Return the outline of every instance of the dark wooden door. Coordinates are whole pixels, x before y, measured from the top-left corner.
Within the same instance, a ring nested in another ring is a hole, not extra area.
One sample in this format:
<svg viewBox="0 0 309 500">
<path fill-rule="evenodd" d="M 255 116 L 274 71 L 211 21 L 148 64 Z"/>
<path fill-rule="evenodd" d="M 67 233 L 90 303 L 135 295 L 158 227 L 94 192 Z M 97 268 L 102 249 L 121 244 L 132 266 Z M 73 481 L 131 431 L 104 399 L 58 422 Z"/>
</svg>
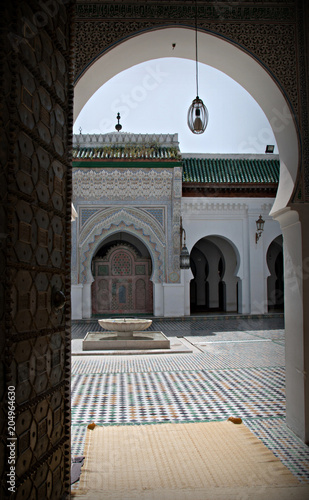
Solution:
<svg viewBox="0 0 309 500">
<path fill-rule="evenodd" d="M 74 9 L 70 2 L 13 1 L 5 3 L 0 14 L 3 27 L 0 49 L 1 53 L 1 166 L 0 181 L 1 203 L 0 231 L 1 239 L 0 292 L 1 345 L 2 413 L 4 420 L 1 445 L 2 477 L 0 498 L 8 498 L 14 484 L 16 498 L 68 498 L 70 490 L 70 252 L 71 168 L 70 159 L 73 97 L 72 76 L 73 53 L 71 49 L 71 37 Z"/>
<path fill-rule="evenodd" d="M 140 258 L 132 248 L 126 245 L 119 245 L 114 248 L 112 248 L 104 258 L 94 260 L 94 281 L 92 285 L 92 310 L 94 314 L 117 314 L 152 313 L 153 309 L 152 282 L 150 281 L 151 269 L 151 258 Z"/>
</svg>

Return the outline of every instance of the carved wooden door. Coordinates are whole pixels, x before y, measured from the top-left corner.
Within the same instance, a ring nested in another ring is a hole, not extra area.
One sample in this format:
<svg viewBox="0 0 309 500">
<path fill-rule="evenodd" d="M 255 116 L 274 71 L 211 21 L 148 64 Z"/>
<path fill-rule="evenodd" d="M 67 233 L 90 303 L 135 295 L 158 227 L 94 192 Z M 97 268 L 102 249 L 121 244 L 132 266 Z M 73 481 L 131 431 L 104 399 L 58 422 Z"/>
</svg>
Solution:
<svg viewBox="0 0 309 500">
<path fill-rule="evenodd" d="M 150 281 L 151 267 L 151 258 L 140 258 L 131 247 L 126 245 L 120 245 L 111 249 L 103 259 L 96 259 L 94 263 L 94 282 L 92 288 L 92 308 L 94 314 L 101 314 L 152 313 L 152 282 Z"/>
<path fill-rule="evenodd" d="M 70 159 L 73 93 L 72 80 L 73 52 L 71 48 L 71 32 L 75 9 L 71 2 L 45 2 L 29 0 L 22 2 L 13 0 L 6 3 L 1 12 L 3 27 L 1 42 L 1 141 L 1 229 L 0 303 L 2 371 L 5 375 L 1 387 L 2 413 L 5 418 L 1 453 L 3 469 L 0 498 L 8 498 L 11 492 L 14 498 L 68 498 L 70 493 L 70 255 L 71 167 Z"/>
</svg>

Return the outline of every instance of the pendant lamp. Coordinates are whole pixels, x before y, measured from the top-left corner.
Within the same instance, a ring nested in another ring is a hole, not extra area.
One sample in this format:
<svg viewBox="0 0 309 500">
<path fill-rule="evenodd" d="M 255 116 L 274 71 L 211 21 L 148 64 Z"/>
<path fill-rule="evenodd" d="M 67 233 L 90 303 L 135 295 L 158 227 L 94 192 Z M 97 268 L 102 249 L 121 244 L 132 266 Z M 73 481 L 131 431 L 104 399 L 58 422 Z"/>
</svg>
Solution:
<svg viewBox="0 0 309 500">
<path fill-rule="evenodd" d="M 195 37 L 196 59 L 196 98 L 192 102 L 189 108 L 187 118 L 187 122 L 190 129 L 194 134 L 200 134 L 204 132 L 207 126 L 209 117 L 207 108 L 203 102 L 199 97 L 198 92 L 198 51 L 197 34 L 198 36 L 197 27 L 197 0 L 195 0 Z"/>
</svg>

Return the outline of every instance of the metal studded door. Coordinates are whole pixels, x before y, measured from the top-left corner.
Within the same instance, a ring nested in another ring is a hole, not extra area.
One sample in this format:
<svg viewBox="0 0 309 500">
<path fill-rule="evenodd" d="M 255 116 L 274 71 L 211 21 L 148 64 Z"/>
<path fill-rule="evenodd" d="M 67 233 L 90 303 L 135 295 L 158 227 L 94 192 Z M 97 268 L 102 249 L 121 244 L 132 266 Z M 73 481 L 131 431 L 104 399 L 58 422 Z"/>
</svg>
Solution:
<svg viewBox="0 0 309 500">
<path fill-rule="evenodd" d="M 70 498 L 70 247 L 71 171 L 70 159 L 73 97 L 72 76 L 73 53 L 72 48 L 73 2 L 63 0 L 43 1 L 14 1 L 6 2 L 1 12 L 2 29 L 1 50 L 1 170 L 0 179 L 1 203 L 1 263 L 0 270 L 1 366 L 4 377 L 1 385 L 2 413 L 4 417 L 0 454 L 3 459 L 0 498 L 43 498 L 54 499 Z"/>
</svg>

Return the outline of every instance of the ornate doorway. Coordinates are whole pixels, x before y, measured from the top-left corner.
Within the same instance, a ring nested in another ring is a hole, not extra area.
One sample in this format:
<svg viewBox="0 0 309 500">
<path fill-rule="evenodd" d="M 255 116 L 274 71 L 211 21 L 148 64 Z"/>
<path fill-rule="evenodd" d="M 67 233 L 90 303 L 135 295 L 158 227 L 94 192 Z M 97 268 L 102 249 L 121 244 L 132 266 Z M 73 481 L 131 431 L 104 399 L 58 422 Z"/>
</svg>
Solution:
<svg viewBox="0 0 309 500">
<path fill-rule="evenodd" d="M 153 304 L 152 283 L 150 280 L 152 266 L 150 257 L 140 256 L 133 246 L 126 244 L 117 244 L 109 249 L 104 257 L 97 256 L 93 260 L 93 273 L 94 281 L 92 285 L 92 310 L 93 314 L 99 314 L 152 313 L 153 309 Z"/>
</svg>

